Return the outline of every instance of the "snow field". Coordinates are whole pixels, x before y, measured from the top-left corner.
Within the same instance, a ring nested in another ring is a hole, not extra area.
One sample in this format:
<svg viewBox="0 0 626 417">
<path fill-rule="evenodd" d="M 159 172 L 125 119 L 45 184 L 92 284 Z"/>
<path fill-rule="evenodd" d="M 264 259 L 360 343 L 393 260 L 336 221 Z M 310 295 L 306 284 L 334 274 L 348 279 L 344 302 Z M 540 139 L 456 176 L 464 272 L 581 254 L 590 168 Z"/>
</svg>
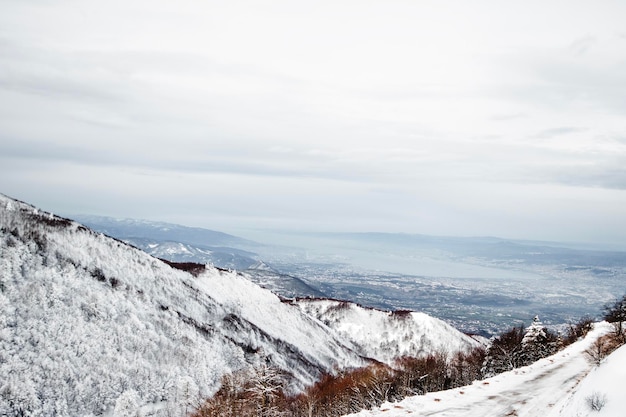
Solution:
<svg viewBox="0 0 626 417">
<path fill-rule="evenodd" d="M 559 404 L 561 406 L 546 417 L 575 416 L 584 417 L 588 416 L 609 417 L 621 417 L 625 415 L 624 402 L 626 395 L 626 346 L 622 346 L 614 352 L 599 366 L 594 368 L 567 398 Z M 592 410 L 588 402 L 593 399 L 598 399 L 599 410 Z"/>
</svg>

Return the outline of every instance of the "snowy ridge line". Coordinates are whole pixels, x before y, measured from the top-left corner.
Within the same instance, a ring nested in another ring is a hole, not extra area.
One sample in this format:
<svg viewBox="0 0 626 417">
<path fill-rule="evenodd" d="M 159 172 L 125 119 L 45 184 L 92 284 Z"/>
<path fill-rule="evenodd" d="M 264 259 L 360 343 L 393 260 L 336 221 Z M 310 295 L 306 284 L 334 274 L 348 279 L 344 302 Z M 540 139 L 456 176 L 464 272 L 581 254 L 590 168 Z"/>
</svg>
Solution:
<svg viewBox="0 0 626 417">
<path fill-rule="evenodd" d="M 364 306 L 361 304 L 356 302 L 339 299 L 331 297 L 295 297 L 289 300 L 297 303 L 300 302 L 325 302 L 323 301 L 335 302 L 346 306 L 349 305 L 353 305 L 360 308 L 367 310 L 375 310 L 383 312 L 389 312 L 393 314 L 394 310 L 385 310 L 374 307 L 368 306 Z M 404 310 L 397 310 L 400 311 L 406 311 Z"/>
<path fill-rule="evenodd" d="M 321 297 L 308 296 L 304 297 L 280 297 L 286 303 L 292 303 L 296 304 L 310 302 L 322 302 L 326 301 L 331 302 L 335 302 L 346 307 L 350 306 L 354 306 L 364 310 L 372 310 L 391 315 L 392 317 L 403 318 L 410 317 L 413 313 L 426 314 L 410 309 L 384 309 L 370 306 L 366 306 L 356 302 L 330 297 Z M 477 334 L 461 332 L 483 345 L 486 344 L 481 340 L 486 339 L 477 335 Z"/>
<path fill-rule="evenodd" d="M 392 366 L 397 359 L 404 356 L 413 357 L 423 357 L 433 354 L 444 354 L 451 356 L 459 352 L 467 353 L 483 344 L 464 334 L 441 320 L 429 316 L 423 313 L 403 311 L 398 313 L 370 308 L 364 308 L 354 303 L 339 300 L 321 299 L 300 299 L 292 302 L 305 312 L 335 331 L 339 336 L 349 340 L 356 346 L 360 354 Z"/>
</svg>

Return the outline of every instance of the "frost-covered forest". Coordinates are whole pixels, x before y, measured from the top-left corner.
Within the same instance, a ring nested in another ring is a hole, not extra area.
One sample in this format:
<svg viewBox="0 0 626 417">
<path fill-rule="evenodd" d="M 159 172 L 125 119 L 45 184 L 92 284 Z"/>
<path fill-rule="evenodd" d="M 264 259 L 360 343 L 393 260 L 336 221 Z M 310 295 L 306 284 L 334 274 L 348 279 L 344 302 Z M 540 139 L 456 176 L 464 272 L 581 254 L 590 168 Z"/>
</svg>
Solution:
<svg viewBox="0 0 626 417">
<path fill-rule="evenodd" d="M 250 372 L 264 365 L 279 372 L 282 387 L 286 393 L 296 394 L 326 375 L 334 375 L 372 362 L 362 354 L 373 349 L 358 344 L 355 335 L 342 334 L 298 307 L 261 288 L 237 273 L 204 267 L 194 275 L 178 269 L 122 242 L 94 232 L 79 224 L 6 197 L 0 196 L 0 360 L 0 415 L 15 416 L 96 415 L 135 408 L 157 415 L 182 415 L 218 390 L 224 375 Z M 425 327 L 416 326 L 408 331 L 428 346 L 438 334 L 424 334 Z M 467 340 L 465 335 L 452 329 L 451 337 Z"/>
<path fill-rule="evenodd" d="M 176 402 L 179 382 L 191 377 L 201 388 L 199 395 L 210 395 L 223 371 L 243 367 L 243 353 L 234 347 L 203 336 L 183 321 L 182 317 L 208 318 L 209 310 L 198 300 L 185 300 L 184 284 L 191 285 L 191 277 L 168 269 L 125 245 L 91 233 L 77 225 L 44 213 L 24 212 L 22 206 L 5 200 L 2 214 L 2 272 L 0 284 L 0 308 L 3 312 L 0 324 L 0 374 L 4 376 L 0 396 L 0 411 L 5 415 L 68 415 L 99 414 L 114 406 L 117 398 L 132 389 L 143 402 Z"/>
<path fill-rule="evenodd" d="M 139 404 L 159 403 L 172 414 L 185 409 L 186 397 L 181 400 L 180 389 L 188 381 L 193 381 L 193 401 L 210 396 L 217 388 L 221 376 L 260 363 L 268 363 L 284 371 L 292 390 L 311 383 L 324 372 L 362 365 L 363 359 L 348 348 L 321 324 L 236 274 L 210 269 L 198 278 L 178 270 L 127 245 L 84 228 L 78 224 L 4 197 L 0 201 L 1 247 L 0 307 L 0 415 L 97 415 L 114 408 L 117 400 L 128 391 L 133 391 Z M 276 317 L 284 317 L 283 328 L 268 325 Z M 320 341 L 314 348 L 311 340 Z"/>
</svg>

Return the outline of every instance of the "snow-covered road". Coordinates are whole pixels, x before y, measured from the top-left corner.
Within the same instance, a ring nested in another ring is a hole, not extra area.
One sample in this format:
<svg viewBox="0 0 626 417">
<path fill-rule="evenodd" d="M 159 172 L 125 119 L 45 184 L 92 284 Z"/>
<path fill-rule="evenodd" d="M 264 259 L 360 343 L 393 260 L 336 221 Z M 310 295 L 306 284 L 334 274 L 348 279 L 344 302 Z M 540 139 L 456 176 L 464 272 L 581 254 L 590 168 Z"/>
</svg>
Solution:
<svg viewBox="0 0 626 417">
<path fill-rule="evenodd" d="M 351 416 L 382 416 L 389 417 L 413 415 L 419 416 L 474 417 L 501 416 L 536 417 L 559 416 L 563 405 L 592 367 L 586 358 L 584 352 L 596 339 L 611 330 L 607 323 L 599 323 L 586 339 L 575 343 L 553 356 L 541 360 L 529 366 L 510 371 L 482 381 L 476 381 L 470 386 L 408 398 L 398 403 L 385 403 L 379 409 L 362 411 Z"/>
</svg>

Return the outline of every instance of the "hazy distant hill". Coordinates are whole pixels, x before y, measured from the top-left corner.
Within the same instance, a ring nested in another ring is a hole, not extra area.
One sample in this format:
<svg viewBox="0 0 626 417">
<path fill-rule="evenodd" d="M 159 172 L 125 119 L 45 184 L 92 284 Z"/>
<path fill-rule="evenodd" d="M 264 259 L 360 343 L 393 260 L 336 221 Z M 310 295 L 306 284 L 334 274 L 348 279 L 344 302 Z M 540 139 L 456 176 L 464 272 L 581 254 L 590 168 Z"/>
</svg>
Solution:
<svg viewBox="0 0 626 417">
<path fill-rule="evenodd" d="M 242 270 L 256 264 L 259 259 L 257 254 L 250 250 L 262 245 L 255 242 L 224 233 L 202 228 L 189 227 L 175 224 L 132 219 L 116 219 L 110 217 L 77 215 L 72 217 L 92 229 L 129 243 L 156 257 L 178 262 L 189 262 L 210 263 L 221 268 Z"/>
<path fill-rule="evenodd" d="M 81 215 L 73 215 L 72 218 L 93 229 L 112 236 L 119 236 L 148 238 L 160 241 L 174 241 L 186 243 L 194 245 L 219 246 L 246 246 L 251 247 L 260 246 L 259 243 L 217 231 L 202 228 L 185 226 L 171 223 L 132 219 L 119 219 L 103 216 Z"/>
</svg>

